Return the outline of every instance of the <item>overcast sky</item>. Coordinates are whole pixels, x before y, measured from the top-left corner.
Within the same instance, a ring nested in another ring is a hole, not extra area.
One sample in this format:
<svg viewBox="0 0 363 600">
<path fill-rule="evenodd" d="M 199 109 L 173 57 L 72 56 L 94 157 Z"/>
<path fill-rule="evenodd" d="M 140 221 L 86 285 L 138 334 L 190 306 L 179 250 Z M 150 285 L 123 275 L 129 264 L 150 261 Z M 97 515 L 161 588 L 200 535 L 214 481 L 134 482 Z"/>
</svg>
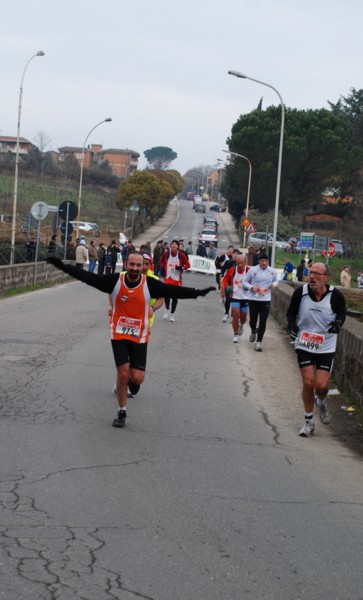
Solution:
<svg viewBox="0 0 363 600">
<path fill-rule="evenodd" d="M 171 166 L 183 174 L 190 168 L 203 164 L 215 164 L 217 158 L 224 158 L 222 151 L 232 126 L 239 116 L 253 110 L 263 95 L 263 108 L 280 103 L 277 94 L 272 90 L 256 83 L 226 75 L 229 69 L 237 70 L 277 88 L 286 106 L 293 108 L 328 108 L 327 100 L 336 102 L 341 95 L 347 96 L 351 88 L 362 89 L 362 46 L 363 1 L 359 0 L 185 0 L 102 0 L 19 0 L 12 2 L 2 0 L 0 48 L 1 98 L 0 135 L 16 136 L 20 81 L 28 59 L 40 49 L 46 56 L 36 58 L 29 64 L 24 81 L 21 123 L 21 135 L 34 142 L 38 130 L 44 130 L 52 140 L 48 149 L 56 149 L 63 145 L 82 146 L 91 127 L 109 116 L 113 122 L 103 124 L 92 133 L 87 143 L 101 143 L 104 148 L 130 148 L 140 153 L 139 168 L 146 166 L 143 151 L 154 146 L 170 146 L 179 156 Z"/>
</svg>

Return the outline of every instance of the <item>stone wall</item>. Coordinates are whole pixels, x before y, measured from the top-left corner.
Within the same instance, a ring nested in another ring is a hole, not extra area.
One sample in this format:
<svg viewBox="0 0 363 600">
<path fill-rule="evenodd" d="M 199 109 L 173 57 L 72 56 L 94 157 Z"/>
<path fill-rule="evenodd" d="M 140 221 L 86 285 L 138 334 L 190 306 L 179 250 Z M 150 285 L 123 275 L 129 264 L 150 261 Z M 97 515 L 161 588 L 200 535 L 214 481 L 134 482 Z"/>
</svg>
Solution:
<svg viewBox="0 0 363 600">
<path fill-rule="evenodd" d="M 363 324 L 348 316 L 338 338 L 337 350 L 334 364 L 333 377 L 336 384 L 340 391 L 363 408 Z M 272 294 L 271 313 L 282 327 L 287 327 L 286 317 L 286 313 L 294 288 L 289 284 L 280 282 Z"/>
<path fill-rule="evenodd" d="M 38 262 L 36 266 L 35 263 L 25 263 L 8 266 L 0 266 L 0 294 L 4 294 L 8 290 L 19 288 L 23 288 L 34 285 L 34 283 L 41 284 L 49 284 L 60 283 L 72 280 L 68 275 L 45 262 Z"/>
</svg>

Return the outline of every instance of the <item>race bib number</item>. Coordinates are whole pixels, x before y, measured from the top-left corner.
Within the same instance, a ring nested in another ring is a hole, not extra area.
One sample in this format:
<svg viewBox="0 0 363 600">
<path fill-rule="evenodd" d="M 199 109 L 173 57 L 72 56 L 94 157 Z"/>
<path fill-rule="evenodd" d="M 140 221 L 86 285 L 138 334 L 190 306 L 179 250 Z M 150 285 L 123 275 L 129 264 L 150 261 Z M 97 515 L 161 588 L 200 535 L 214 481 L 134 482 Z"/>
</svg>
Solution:
<svg viewBox="0 0 363 600">
<path fill-rule="evenodd" d="M 269 289 L 264 289 L 260 288 L 258 292 L 256 293 L 256 297 L 261 298 L 265 298 L 267 294 L 268 290 Z"/>
<path fill-rule="evenodd" d="M 299 340 L 307 349 L 318 350 L 322 347 L 325 339 L 324 335 L 306 331 L 303 331 L 300 336 Z"/>
<path fill-rule="evenodd" d="M 116 333 L 120 334 L 127 335 L 137 338 L 140 336 L 141 328 L 141 320 L 124 317 L 120 317 L 117 323 L 116 328 Z"/>
</svg>

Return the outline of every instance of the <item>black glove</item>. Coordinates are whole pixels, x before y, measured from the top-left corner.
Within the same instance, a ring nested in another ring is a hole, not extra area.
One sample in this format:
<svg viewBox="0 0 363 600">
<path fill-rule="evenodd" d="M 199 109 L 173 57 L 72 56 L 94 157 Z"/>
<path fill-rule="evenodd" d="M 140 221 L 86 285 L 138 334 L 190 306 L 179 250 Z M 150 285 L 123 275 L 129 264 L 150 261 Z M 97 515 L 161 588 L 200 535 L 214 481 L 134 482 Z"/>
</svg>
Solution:
<svg viewBox="0 0 363 600">
<path fill-rule="evenodd" d="M 183 267 L 181 266 L 175 266 L 175 270 L 177 271 L 181 271 L 179 272 L 183 271 Z"/>
<path fill-rule="evenodd" d="M 54 256 L 50 256 L 46 258 L 46 262 L 50 263 L 51 264 L 55 267 L 61 270 L 63 270 L 63 268 L 64 264 L 63 264 L 62 260 Z"/>
<path fill-rule="evenodd" d="M 336 321 L 332 321 L 329 325 L 328 333 L 332 333 L 337 334 L 339 333 L 342 325 L 342 322 L 338 320 L 334 320 Z"/>
<path fill-rule="evenodd" d="M 298 336 L 299 332 L 298 326 L 295 324 L 290 327 L 289 326 L 289 331 L 291 339 L 296 340 Z"/>
<path fill-rule="evenodd" d="M 212 287 L 205 288 L 201 290 L 196 288 L 195 291 L 195 297 L 202 296 L 204 297 L 205 296 L 211 291 L 215 291 L 216 289 L 216 287 Z"/>
</svg>

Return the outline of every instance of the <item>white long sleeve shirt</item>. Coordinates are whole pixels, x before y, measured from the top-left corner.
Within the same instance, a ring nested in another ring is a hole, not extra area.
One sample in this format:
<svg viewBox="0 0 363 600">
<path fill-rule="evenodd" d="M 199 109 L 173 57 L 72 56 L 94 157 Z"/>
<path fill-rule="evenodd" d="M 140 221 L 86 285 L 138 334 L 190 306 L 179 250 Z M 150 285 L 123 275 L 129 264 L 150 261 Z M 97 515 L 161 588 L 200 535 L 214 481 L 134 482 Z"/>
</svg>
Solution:
<svg viewBox="0 0 363 600">
<path fill-rule="evenodd" d="M 243 278 L 243 287 L 246 292 L 246 296 L 249 300 L 262 301 L 271 301 L 271 290 L 278 284 L 277 272 L 272 267 L 268 266 L 264 269 L 259 265 L 257 265 L 249 270 Z M 255 287 L 259 288 L 255 292 L 251 289 Z"/>
</svg>

